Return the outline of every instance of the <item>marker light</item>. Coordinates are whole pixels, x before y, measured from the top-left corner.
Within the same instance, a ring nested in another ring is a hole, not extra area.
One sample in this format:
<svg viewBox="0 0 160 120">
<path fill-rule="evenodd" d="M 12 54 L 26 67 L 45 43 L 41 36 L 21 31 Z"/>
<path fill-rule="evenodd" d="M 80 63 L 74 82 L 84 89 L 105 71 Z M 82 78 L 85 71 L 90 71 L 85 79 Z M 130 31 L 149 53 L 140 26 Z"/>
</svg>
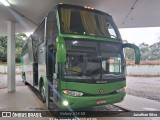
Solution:
<svg viewBox="0 0 160 120">
<path fill-rule="evenodd" d="M 90 9 L 94 10 L 95 9 L 89 6 L 84 6 L 84 8 L 89 9 Z"/>
<path fill-rule="evenodd" d="M 0 0 L 1 3 L 6 6 L 10 6 L 10 3 L 8 1 L 4 0 Z"/>
<path fill-rule="evenodd" d="M 68 101 L 64 100 L 63 103 L 64 106 L 68 106 L 69 102 L 68 104 Z"/>
</svg>

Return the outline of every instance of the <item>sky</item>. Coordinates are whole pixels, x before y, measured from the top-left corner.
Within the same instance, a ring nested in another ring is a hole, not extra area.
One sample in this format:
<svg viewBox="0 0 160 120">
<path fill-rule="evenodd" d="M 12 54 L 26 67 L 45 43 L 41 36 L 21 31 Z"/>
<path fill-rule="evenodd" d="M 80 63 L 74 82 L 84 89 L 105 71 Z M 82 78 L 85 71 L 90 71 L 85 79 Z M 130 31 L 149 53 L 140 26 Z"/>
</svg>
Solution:
<svg viewBox="0 0 160 120">
<path fill-rule="evenodd" d="M 139 44 L 144 42 L 150 45 L 154 44 L 155 42 L 159 42 L 160 40 L 160 27 L 150 27 L 146 28 L 131 28 L 119 29 L 120 32 L 123 40 L 127 40 L 129 43 L 133 43 L 137 45 L 139 45 Z M 26 33 L 28 36 L 32 33 Z"/>
<path fill-rule="evenodd" d="M 28 37 L 34 32 L 28 32 L 26 33 L 25 33 Z"/>
<path fill-rule="evenodd" d="M 143 42 L 144 42 L 150 45 L 154 44 L 155 42 L 159 42 L 160 40 L 160 27 L 150 27 L 146 28 L 131 28 L 119 29 L 120 32 L 123 40 L 127 40 L 129 43 L 133 43 L 137 45 L 138 45 Z"/>
</svg>

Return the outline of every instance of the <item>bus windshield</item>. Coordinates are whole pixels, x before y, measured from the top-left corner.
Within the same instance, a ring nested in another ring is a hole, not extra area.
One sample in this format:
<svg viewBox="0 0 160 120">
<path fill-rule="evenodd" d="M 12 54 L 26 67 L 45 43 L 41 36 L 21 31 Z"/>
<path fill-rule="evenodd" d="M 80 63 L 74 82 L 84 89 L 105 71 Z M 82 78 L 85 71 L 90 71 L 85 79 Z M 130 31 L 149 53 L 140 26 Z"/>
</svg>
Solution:
<svg viewBox="0 0 160 120">
<path fill-rule="evenodd" d="M 120 46 L 111 44 L 107 44 L 106 42 L 85 42 L 91 45 L 87 47 L 81 46 L 81 41 L 77 41 L 76 45 L 74 44 L 72 44 L 70 47 L 68 41 L 67 43 L 67 47 L 72 49 L 68 49 L 66 63 L 63 63 L 62 67 L 63 67 L 64 78 L 67 79 L 90 79 L 98 81 L 98 80 L 103 79 L 103 80 L 107 79 L 118 78 L 122 77 L 123 68 L 122 65 L 123 61 L 123 57 L 121 52 L 118 52 L 120 48 Z M 77 50 L 73 48 L 76 46 Z M 107 47 L 109 48 L 107 49 L 103 49 Z M 74 41 L 71 42 L 74 43 L 76 42 Z"/>
<path fill-rule="evenodd" d="M 60 21 L 61 31 L 62 33 L 73 34 L 77 34 L 90 35 L 103 37 L 114 38 L 120 39 L 120 35 L 116 26 L 114 22 L 113 21 L 112 17 L 110 15 L 98 12 L 93 11 L 95 10 L 90 10 L 70 8 L 61 7 L 60 12 Z"/>
</svg>

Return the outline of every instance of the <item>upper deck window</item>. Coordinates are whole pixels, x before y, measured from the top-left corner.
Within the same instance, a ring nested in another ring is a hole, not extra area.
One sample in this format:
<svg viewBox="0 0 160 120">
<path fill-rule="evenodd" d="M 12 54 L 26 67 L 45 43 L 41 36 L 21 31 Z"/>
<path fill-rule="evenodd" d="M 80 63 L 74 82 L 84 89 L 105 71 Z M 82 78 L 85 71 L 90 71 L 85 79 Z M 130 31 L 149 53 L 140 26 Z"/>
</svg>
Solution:
<svg viewBox="0 0 160 120">
<path fill-rule="evenodd" d="M 113 38 L 119 38 L 119 35 L 118 30 L 116 26 L 113 21 L 112 17 L 106 14 L 93 11 L 93 10 L 78 9 L 72 8 L 63 8 L 63 6 L 60 10 L 60 14 L 61 32 L 64 33 L 81 34 L 91 35 L 98 36 Z"/>
</svg>

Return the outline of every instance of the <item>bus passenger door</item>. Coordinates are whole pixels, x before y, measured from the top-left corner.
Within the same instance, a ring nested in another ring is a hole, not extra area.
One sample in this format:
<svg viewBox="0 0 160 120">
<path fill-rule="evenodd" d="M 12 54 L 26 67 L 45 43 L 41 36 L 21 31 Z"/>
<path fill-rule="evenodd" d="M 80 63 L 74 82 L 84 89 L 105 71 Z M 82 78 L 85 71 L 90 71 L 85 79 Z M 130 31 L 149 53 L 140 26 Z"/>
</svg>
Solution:
<svg viewBox="0 0 160 120">
<path fill-rule="evenodd" d="M 52 101 L 51 103 L 50 99 L 54 101 L 53 102 L 56 102 L 57 98 L 56 100 L 57 97 L 55 93 L 57 91 L 57 87 L 55 86 L 59 86 L 55 84 L 59 84 L 55 81 L 57 81 L 57 78 L 55 76 L 55 70 L 56 72 L 55 63 L 55 52 L 53 44 L 49 45 L 47 47 L 47 65 L 46 70 L 47 74 L 46 72 L 47 76 L 47 84 L 48 82 L 47 87 L 47 102 L 46 100 L 48 108 L 51 108 L 49 109 L 53 108 L 52 106 Z"/>
</svg>

